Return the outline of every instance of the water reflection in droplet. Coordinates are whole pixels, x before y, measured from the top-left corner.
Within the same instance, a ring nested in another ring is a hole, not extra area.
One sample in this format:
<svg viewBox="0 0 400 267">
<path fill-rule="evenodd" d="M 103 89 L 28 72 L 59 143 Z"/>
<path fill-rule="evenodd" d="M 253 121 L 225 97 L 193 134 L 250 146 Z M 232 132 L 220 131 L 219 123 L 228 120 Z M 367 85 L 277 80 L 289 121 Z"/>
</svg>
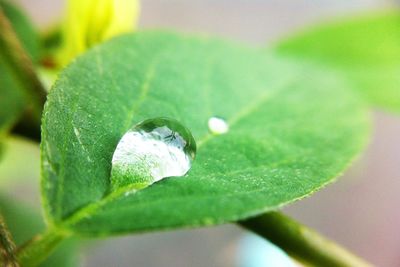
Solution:
<svg viewBox="0 0 400 267">
<path fill-rule="evenodd" d="M 164 178 L 174 176 L 182 176 L 186 174 L 190 168 L 196 153 L 196 144 L 192 135 L 188 129 L 176 120 L 167 118 L 156 118 L 146 120 L 137 124 L 124 134 L 117 146 L 112 159 L 111 181 L 112 189 L 134 184 L 135 189 L 140 189 L 148 186 Z"/>
</svg>

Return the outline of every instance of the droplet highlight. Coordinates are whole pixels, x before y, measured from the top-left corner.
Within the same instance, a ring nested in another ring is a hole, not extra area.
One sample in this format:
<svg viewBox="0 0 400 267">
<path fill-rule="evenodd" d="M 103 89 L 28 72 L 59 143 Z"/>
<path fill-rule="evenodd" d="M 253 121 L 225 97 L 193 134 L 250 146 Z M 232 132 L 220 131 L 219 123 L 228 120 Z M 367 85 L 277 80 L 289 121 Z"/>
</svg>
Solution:
<svg viewBox="0 0 400 267">
<path fill-rule="evenodd" d="M 223 119 L 219 117 L 211 117 L 208 121 L 208 125 L 209 131 L 213 134 L 218 135 L 227 133 L 229 130 L 229 126 L 227 122 Z"/>
<path fill-rule="evenodd" d="M 183 176 L 188 172 L 195 157 L 196 151 L 196 143 L 190 131 L 184 126 L 176 120 L 167 118 L 153 118 L 138 123 L 125 133 L 119 142 L 113 155 L 112 161 L 111 178 L 111 184 L 113 191 L 117 188 L 132 185 L 136 189 L 142 189 L 158 181 L 168 177 L 177 176 Z"/>
</svg>

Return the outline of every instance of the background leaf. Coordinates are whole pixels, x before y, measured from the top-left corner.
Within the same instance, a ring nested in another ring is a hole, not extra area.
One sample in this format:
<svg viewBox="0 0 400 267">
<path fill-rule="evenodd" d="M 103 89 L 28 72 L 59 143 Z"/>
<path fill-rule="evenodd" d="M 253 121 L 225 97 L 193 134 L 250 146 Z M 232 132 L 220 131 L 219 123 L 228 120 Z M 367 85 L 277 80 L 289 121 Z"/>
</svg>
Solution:
<svg viewBox="0 0 400 267">
<path fill-rule="evenodd" d="M 266 57 L 262 51 L 211 38 L 196 38 L 161 32 L 144 32 L 120 37 L 97 47 L 79 58 L 62 73 L 49 95 L 44 113 L 42 139 L 42 191 L 47 218 L 54 224 L 71 229 L 79 234 L 97 235 L 213 224 L 241 219 L 277 208 L 311 193 L 337 177 L 367 142 L 369 117 L 361 101 L 335 76 L 328 75 L 307 65 L 296 65 L 270 56 Z M 120 138 L 134 124 L 145 119 L 161 116 L 175 118 L 191 130 L 197 142 L 198 150 L 196 160 L 186 177 L 165 179 L 131 195 L 129 186 L 108 194 L 112 154 Z M 230 125 L 229 133 L 218 136 L 209 135 L 207 125 L 208 119 L 214 115 L 224 117 Z"/>
<path fill-rule="evenodd" d="M 291 37 L 277 44 L 276 50 L 281 54 L 299 58 L 303 60 L 309 60 L 328 65 L 343 73 L 357 90 L 361 92 L 372 104 L 390 110 L 400 112 L 400 10 L 383 13 L 359 16 L 329 24 L 319 26 Z"/>
<path fill-rule="evenodd" d="M 25 107 L 27 95 L 24 93 L 23 84 L 20 78 L 20 74 L 14 69 L 8 58 L 9 54 L 8 48 L 4 47 L 4 43 L 0 41 L 0 124 L 0 135 L 2 134 L 10 128 L 19 116 Z M 0 0 L 0 7 L 10 22 L 24 48 L 33 60 L 35 63 L 38 59 L 39 55 L 39 42 L 38 37 L 27 17 L 16 7 L 9 3 L 8 1 Z"/>
<path fill-rule="evenodd" d="M 40 45 L 39 36 L 34 27 L 33 24 L 25 13 L 18 7 L 5 0 L 0 0 L 0 5 L 8 19 L 9 19 L 12 26 L 24 48 L 34 62 L 38 61 L 40 53 Z"/>
<path fill-rule="evenodd" d="M 31 208 L 27 207 L 21 203 L 12 202 L 11 200 L 3 195 L 0 195 L 0 212 L 4 217 L 8 227 L 17 245 L 21 245 L 38 233 L 45 229 L 44 224 L 39 213 L 37 213 Z M 75 241 L 70 240 L 70 241 L 64 243 L 59 247 L 56 250 L 49 258 L 40 265 L 42 267 L 52 266 L 69 267 L 77 266 L 78 262 L 78 257 Z M 29 222 L 29 227 L 27 227 L 27 222 Z"/>
<path fill-rule="evenodd" d="M 18 79 L 15 75 L 13 71 L 11 71 L 9 65 L 7 64 L 2 56 L 2 52 L 0 52 L 0 107 L 1 105 L 0 114 L 0 136 L 10 128 L 24 109 L 25 101 L 25 96 L 22 90 L 19 89 L 20 85 Z"/>
</svg>

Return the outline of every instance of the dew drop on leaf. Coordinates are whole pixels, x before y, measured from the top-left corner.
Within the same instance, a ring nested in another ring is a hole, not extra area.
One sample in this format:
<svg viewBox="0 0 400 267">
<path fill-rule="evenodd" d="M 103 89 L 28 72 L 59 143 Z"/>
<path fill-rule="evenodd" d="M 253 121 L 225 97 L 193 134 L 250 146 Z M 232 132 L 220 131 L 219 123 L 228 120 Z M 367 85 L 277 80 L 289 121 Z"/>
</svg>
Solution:
<svg viewBox="0 0 400 267">
<path fill-rule="evenodd" d="M 228 132 L 229 128 L 229 126 L 225 120 L 219 117 L 211 117 L 208 121 L 208 125 L 209 131 L 213 134 L 218 135 L 223 134 Z"/>
<path fill-rule="evenodd" d="M 112 190 L 129 185 L 136 189 L 141 189 L 150 185 L 164 178 L 175 176 L 183 176 L 188 172 L 195 157 L 196 151 L 196 143 L 190 131 L 179 122 L 173 119 L 165 118 L 153 118 L 141 122 L 135 125 L 124 134 L 118 144 L 112 158 L 111 181 Z"/>
</svg>

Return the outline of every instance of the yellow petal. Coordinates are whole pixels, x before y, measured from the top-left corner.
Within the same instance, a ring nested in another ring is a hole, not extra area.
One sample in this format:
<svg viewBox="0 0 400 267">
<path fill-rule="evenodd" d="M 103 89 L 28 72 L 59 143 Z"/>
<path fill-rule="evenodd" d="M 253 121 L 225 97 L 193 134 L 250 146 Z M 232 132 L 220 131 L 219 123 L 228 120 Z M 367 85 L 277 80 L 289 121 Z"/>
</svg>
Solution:
<svg viewBox="0 0 400 267">
<path fill-rule="evenodd" d="M 74 58 L 85 51 L 92 46 L 111 38 L 117 35 L 128 32 L 133 31 L 136 27 L 139 14 L 139 0 L 69 0 L 67 6 L 67 12 L 64 24 L 63 33 L 63 38 L 64 46 L 60 53 L 59 61 L 61 65 L 68 64 Z"/>
</svg>

